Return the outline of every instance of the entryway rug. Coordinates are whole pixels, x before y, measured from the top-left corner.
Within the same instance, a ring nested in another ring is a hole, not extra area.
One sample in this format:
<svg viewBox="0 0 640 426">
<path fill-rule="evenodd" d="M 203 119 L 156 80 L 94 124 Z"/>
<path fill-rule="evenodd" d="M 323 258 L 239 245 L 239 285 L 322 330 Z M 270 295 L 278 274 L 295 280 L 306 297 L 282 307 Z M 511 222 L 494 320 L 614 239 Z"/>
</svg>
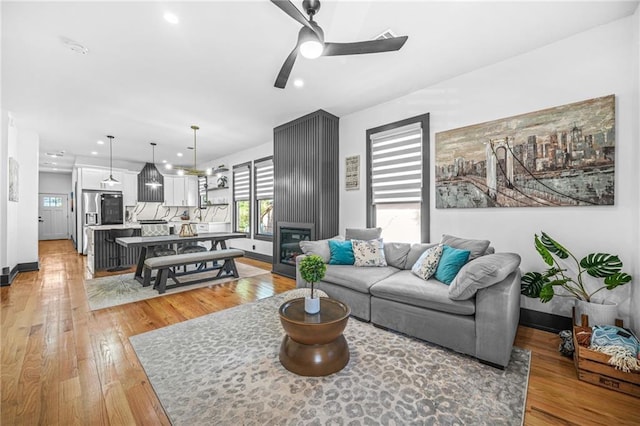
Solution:
<svg viewBox="0 0 640 426">
<path fill-rule="evenodd" d="M 169 289 L 163 294 L 159 294 L 157 290 L 153 290 L 153 279 L 151 286 L 145 287 L 134 279 L 134 273 L 108 276 L 94 279 L 85 280 L 85 285 L 89 306 L 92 311 L 109 307 L 153 298 L 220 284 L 234 280 L 269 273 L 265 270 L 238 262 L 236 262 L 238 273 L 240 278 L 228 277 L 203 282 L 191 285 Z M 217 273 L 217 271 L 206 272 L 179 277 L 181 283 L 204 278 L 208 275 L 213 278 Z M 167 285 L 173 284 L 172 280 L 168 278 Z"/>
<path fill-rule="evenodd" d="M 509 365 L 504 371 L 482 364 L 475 359 L 350 318 L 344 334 L 350 349 L 350 362 L 341 372 L 324 377 L 303 377 L 290 372 L 281 365 L 278 356 L 284 333 L 279 320 L 278 307 L 293 295 L 286 293 L 131 337 L 130 341 L 166 413 L 174 425 L 272 425 L 325 424 L 364 425 L 377 424 L 400 425 L 411 424 L 522 425 L 529 372 L 530 351 L 514 348 Z"/>
</svg>

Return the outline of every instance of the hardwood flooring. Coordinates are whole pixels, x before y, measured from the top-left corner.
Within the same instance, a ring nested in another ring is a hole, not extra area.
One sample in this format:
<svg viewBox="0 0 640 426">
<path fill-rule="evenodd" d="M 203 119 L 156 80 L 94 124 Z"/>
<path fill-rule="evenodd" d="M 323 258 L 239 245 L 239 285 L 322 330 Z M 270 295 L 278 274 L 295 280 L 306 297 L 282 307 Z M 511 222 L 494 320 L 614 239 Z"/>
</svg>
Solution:
<svg viewBox="0 0 640 426">
<path fill-rule="evenodd" d="M 68 240 L 40 242 L 40 271 L 20 274 L 11 286 L 0 288 L 1 334 L 1 407 L 0 425 L 165 425 L 169 422 L 128 340 L 131 336 L 276 294 L 296 287 L 293 280 L 268 273 L 258 276 L 92 312 L 89 309 L 83 285 L 86 270 L 84 257 L 77 254 Z M 559 355 L 557 348 L 559 339 L 553 334 L 520 326 L 515 345 L 532 350 L 532 359 L 525 418 L 526 425 L 558 424 L 563 425 L 605 424 L 610 425 L 640 425 L 640 399 L 578 381 L 572 361 Z M 270 270 L 270 265 L 249 259 L 240 261 Z"/>
</svg>

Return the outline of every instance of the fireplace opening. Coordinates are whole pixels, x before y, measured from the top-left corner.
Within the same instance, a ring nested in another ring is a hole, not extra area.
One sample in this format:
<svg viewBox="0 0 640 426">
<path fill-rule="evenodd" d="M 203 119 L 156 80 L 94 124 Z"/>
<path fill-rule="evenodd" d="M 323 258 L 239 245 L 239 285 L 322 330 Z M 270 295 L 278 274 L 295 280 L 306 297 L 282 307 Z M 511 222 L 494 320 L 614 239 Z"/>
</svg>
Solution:
<svg viewBox="0 0 640 426">
<path fill-rule="evenodd" d="M 309 241 L 314 239 L 313 224 L 307 223 L 278 223 L 278 262 L 283 265 L 289 265 L 295 267 L 296 257 L 303 253 L 299 243 L 302 241 Z"/>
</svg>

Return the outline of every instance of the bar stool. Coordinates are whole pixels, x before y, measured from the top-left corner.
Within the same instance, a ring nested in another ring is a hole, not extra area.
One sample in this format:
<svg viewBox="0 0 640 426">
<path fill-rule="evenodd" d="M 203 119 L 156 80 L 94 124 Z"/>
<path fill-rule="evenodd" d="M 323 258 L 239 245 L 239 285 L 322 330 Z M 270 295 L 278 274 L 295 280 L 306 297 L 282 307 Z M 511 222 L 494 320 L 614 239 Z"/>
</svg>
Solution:
<svg viewBox="0 0 640 426">
<path fill-rule="evenodd" d="M 112 272 L 125 270 L 129 269 L 129 266 L 122 266 L 122 259 L 123 256 L 122 251 L 122 246 L 116 243 L 117 238 L 125 237 L 129 237 L 133 236 L 134 229 L 110 229 L 109 234 L 107 238 L 105 238 L 106 241 L 116 245 L 116 249 L 117 255 L 115 256 L 109 257 L 109 261 L 116 259 L 117 261 L 116 266 L 106 270 Z"/>
</svg>

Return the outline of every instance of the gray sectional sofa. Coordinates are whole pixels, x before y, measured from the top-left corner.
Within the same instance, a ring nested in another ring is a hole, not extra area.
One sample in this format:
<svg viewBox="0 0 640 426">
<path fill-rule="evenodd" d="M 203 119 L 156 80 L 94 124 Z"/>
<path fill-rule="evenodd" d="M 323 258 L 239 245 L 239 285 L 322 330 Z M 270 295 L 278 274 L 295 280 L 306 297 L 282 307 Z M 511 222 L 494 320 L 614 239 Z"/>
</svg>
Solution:
<svg viewBox="0 0 640 426">
<path fill-rule="evenodd" d="M 384 252 L 388 266 L 378 267 L 359 267 L 352 265 L 328 265 L 324 279 L 314 285 L 333 298 L 340 300 L 350 306 L 353 317 L 387 328 L 473 356 L 485 363 L 502 368 L 508 364 L 519 320 L 520 284 L 519 256 L 512 254 L 494 254 L 491 246 L 483 253 L 472 253 L 471 260 L 462 268 L 450 286 L 431 278 L 426 281 L 412 273 L 411 268 L 424 251 L 437 244 L 405 244 L 384 242 Z M 319 254 L 327 261 L 326 252 L 311 249 L 296 258 L 297 265 L 308 254 Z M 301 277 L 297 266 L 297 287 L 309 286 Z M 457 290 L 456 300 L 452 299 L 452 290 Z"/>
</svg>

